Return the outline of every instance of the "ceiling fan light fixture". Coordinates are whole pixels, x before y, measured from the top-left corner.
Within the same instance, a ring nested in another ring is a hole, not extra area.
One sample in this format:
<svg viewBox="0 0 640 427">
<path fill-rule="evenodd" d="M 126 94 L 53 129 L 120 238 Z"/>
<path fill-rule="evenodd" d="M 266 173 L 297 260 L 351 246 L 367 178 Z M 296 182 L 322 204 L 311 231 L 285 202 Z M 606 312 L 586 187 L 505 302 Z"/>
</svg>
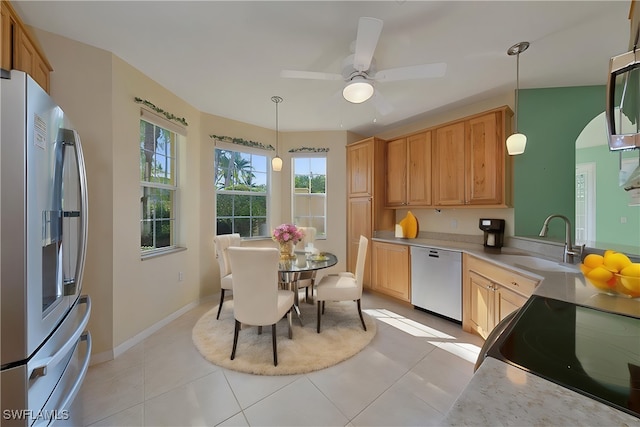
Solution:
<svg viewBox="0 0 640 427">
<path fill-rule="evenodd" d="M 343 95 L 344 99 L 352 103 L 360 104 L 366 101 L 371 98 L 374 92 L 373 85 L 365 77 L 361 76 L 355 76 L 346 84 L 343 90 Z"/>
</svg>

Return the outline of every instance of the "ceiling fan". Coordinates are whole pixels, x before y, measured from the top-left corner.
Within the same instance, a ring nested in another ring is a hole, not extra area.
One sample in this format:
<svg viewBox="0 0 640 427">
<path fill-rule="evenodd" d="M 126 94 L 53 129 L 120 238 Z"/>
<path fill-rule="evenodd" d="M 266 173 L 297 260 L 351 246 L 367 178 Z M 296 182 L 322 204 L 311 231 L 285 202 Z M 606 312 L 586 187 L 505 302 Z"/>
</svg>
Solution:
<svg viewBox="0 0 640 427">
<path fill-rule="evenodd" d="M 374 54 L 382 29 L 383 21 L 377 18 L 361 17 L 358 24 L 357 37 L 352 50 L 354 54 L 350 55 L 343 61 L 341 74 L 309 71 L 281 70 L 281 77 L 289 78 L 325 80 L 342 80 L 346 83 L 342 91 L 344 99 L 353 103 L 361 103 L 366 101 L 374 95 L 374 82 L 386 82 L 415 79 L 442 77 L 446 71 L 446 63 L 440 63 L 424 64 L 377 71 L 375 61 Z M 377 105 L 380 110 L 381 105 Z"/>
</svg>

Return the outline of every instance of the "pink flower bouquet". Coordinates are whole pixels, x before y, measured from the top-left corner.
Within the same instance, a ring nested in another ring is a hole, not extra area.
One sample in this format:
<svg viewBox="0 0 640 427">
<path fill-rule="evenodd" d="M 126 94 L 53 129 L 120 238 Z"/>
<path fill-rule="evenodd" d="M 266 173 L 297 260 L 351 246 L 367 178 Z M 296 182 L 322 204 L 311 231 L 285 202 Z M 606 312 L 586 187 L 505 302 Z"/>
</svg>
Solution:
<svg viewBox="0 0 640 427">
<path fill-rule="evenodd" d="M 303 239 L 304 235 L 303 231 L 298 229 L 295 225 L 291 224 L 281 224 L 274 229 L 272 235 L 272 239 L 280 244 L 284 244 L 290 242 L 294 245 Z"/>
</svg>

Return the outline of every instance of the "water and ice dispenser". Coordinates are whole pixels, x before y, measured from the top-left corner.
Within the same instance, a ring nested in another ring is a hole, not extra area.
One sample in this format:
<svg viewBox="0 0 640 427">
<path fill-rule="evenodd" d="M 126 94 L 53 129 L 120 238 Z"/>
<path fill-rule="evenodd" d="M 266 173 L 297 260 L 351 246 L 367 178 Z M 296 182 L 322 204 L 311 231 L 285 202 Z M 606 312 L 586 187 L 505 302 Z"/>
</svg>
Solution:
<svg viewBox="0 0 640 427">
<path fill-rule="evenodd" d="M 484 231 L 484 248 L 500 248 L 503 246 L 504 240 L 505 220 L 501 219 L 487 219 L 481 218 L 479 221 L 479 228 Z"/>
</svg>

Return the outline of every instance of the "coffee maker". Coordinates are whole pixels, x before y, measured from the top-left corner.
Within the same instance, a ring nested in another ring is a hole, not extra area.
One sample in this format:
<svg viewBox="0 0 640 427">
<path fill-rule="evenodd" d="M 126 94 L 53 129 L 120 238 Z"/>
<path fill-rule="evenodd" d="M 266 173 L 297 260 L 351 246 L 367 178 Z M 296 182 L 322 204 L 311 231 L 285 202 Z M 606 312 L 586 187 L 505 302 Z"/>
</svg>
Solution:
<svg viewBox="0 0 640 427">
<path fill-rule="evenodd" d="M 494 248 L 498 249 L 503 246 L 504 238 L 505 220 L 501 219 L 489 219 L 481 218 L 479 221 L 479 228 L 484 231 L 484 248 Z"/>
</svg>

